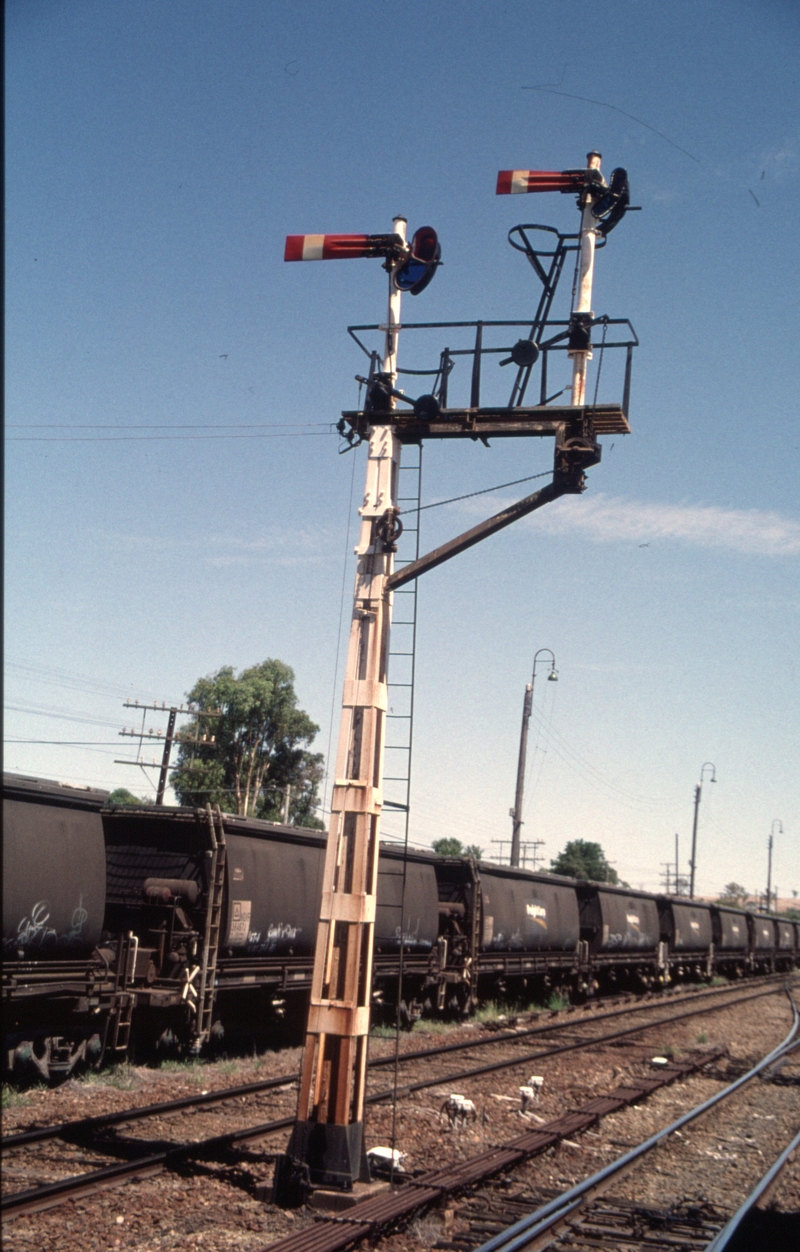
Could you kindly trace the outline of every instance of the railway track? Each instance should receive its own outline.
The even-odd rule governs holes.
[[[712,1210],[704,1212],[691,1204],[664,1212],[626,1200],[597,1197],[639,1162],[644,1156],[686,1126],[730,1098],[745,1085],[799,1049],[800,1014],[789,992],[793,1024],[785,1039],[774,1050],[736,1080],[576,1186],[530,1212],[480,1245],[479,1252],[535,1252],[557,1246],[560,1252],[580,1252],[589,1247],[610,1249],[644,1247],[674,1252],[678,1249],[703,1249],[707,1252],[734,1252],[748,1214],[771,1187],[800,1142],[798,1133],[722,1230],[719,1215]],[[274,1244],[275,1252],[300,1252],[282,1245]],[[463,1249],[476,1247],[474,1242],[463,1242]],[[317,1252],[316,1246],[301,1251]]]
[[[720,1000],[731,995],[737,1002],[741,995],[741,985],[735,984],[688,992],[638,998],[632,1003],[626,995],[618,998],[624,1002],[624,1007],[603,1010],[583,1019],[580,1014],[594,1007],[591,1003],[551,1011],[559,1020],[527,1027],[496,1031],[484,1038],[461,1041],[399,1052],[398,1063],[404,1065],[446,1054],[499,1046],[613,1019],[707,999]],[[85,1140],[103,1130],[127,1123],[205,1107],[270,1090],[277,1090],[299,1080],[298,1072],[288,1072],[277,1076],[212,1092],[199,1093],[164,1102],[27,1130],[1,1137],[0,1146],[3,1152],[29,1144],[60,1138],[72,1142]],[[762,987],[783,987],[786,981],[785,975],[772,975],[748,981],[747,988],[757,995]],[[374,1070],[394,1066],[394,1054],[369,1059],[367,1068]]]
[[[97,1141],[90,1144],[98,1152],[134,1154],[130,1159],[10,1195],[1,1200],[4,1221],[112,1186],[205,1159],[227,1159],[246,1145],[290,1127],[295,1117],[287,1116],[193,1142],[161,1147],[155,1152],[147,1152],[144,1144],[137,1150],[137,1140]],[[686,998],[705,1001],[651,1021],[640,1022],[612,1032],[580,1039],[532,1052],[518,1052],[501,1060],[403,1083],[397,1094],[404,1095],[446,1084],[455,1084],[480,1074],[527,1065],[546,1056],[554,1056],[621,1040],[634,1034],[734,1006],[776,993],[781,988],[771,986],[751,992],[749,984],[744,995],[741,988],[734,988],[735,995],[717,996],[710,991]],[[127,1110],[124,1118],[118,1115],[72,1123],[72,1127],[90,1124],[96,1129],[114,1125],[114,1119],[133,1120],[133,1115],[154,1116],[197,1104],[198,1097],[191,1097],[139,1110]],[[529,1035],[556,1030],[556,1022],[523,1033],[501,1032],[488,1040],[465,1041],[463,1049],[499,1042],[515,1043]],[[429,1067],[429,1057],[462,1049],[458,1043],[401,1054],[401,1060],[424,1060]],[[212,1094],[218,1101],[249,1090],[292,1081],[293,1075],[289,1075]],[[366,1098],[371,1105],[392,1100],[393,1088],[373,1092]],[[23,1135],[51,1136],[63,1133],[63,1127],[46,1127]],[[631,1011],[613,1010],[582,1022],[583,1026]],[[559,1129],[537,1141],[547,1146],[559,1138]],[[394,1057],[376,1058],[383,1065],[393,1064]],[[574,1125],[565,1123],[564,1134],[575,1133]],[[22,1137],[11,1136],[18,1146]],[[673,1007],[682,1007],[686,997]],[[706,1055],[702,1063],[707,1064],[710,1058]]]

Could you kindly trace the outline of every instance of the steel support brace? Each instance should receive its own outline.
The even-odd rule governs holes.
[[[410,564],[387,579],[387,586],[390,591],[398,589],[427,571],[441,564],[526,515],[565,494],[570,488],[552,483],[496,514]]]

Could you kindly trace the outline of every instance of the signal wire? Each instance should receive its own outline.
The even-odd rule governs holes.
[[[330,814],[330,809],[327,803],[328,782],[330,775],[330,760],[338,684],[339,664],[342,636],[342,625],[345,597],[346,580],[350,550],[350,541],[356,460],[355,456],[352,461],[351,479],[347,512],[346,536],[342,572],[339,615],[330,718],[322,801],[321,812]]]
[[[411,515],[429,509],[442,506],[492,492],[551,475],[553,471],[549,470],[502,484],[468,493],[444,500],[434,502],[417,508],[401,511],[406,515]]]

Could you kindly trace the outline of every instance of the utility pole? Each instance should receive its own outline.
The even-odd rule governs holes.
[[[549,407],[544,397],[539,405],[524,407],[520,378],[550,351],[588,352],[592,319],[572,310],[568,333],[560,322],[541,348],[534,338],[546,335],[550,306],[566,252],[582,248],[578,235],[558,235],[558,267],[549,253],[526,244],[524,249],[545,289],[535,318],[518,323],[410,323],[417,329],[474,327],[475,344],[458,354],[473,356],[469,406],[455,407],[448,403],[447,379],[452,366],[449,347],[439,354],[439,369],[411,372],[435,375],[434,393],[412,400],[396,387],[401,292],[420,293],[434,274],[440,255],[436,232],[423,226],[407,244],[405,219],[397,217],[392,235],[308,235],[287,237],[285,261],[383,256],[390,279],[387,321],[379,326],[348,328],[370,363],[363,410],[343,413],[338,428],[349,449],[369,445],[353,606],[322,891],[322,898],[295,1125],[285,1155],[276,1162],[275,1201],[288,1207],[302,1203],[309,1186],[348,1189],[369,1175],[364,1147],[363,1122],[382,789],[389,641],[393,592],[473,545],[564,494],[585,490],[585,469],[600,462],[596,433],[629,433],[626,411],[618,404]],[[489,436],[554,436],[553,482],[396,571],[393,556],[401,529],[397,492],[401,447],[433,438],[461,438],[486,444]],[[627,208],[627,184],[607,187],[592,153],[587,168],[559,173],[516,171],[527,185],[505,186],[506,174],[499,175],[497,192],[555,190],[578,194],[584,232],[606,235]],[[502,350],[518,368],[512,404],[480,406],[481,366],[485,353],[498,351],[483,345],[484,328],[526,325],[529,338]],[[617,345],[627,349],[624,397],[628,404],[631,352],[637,341],[627,319],[615,319],[630,327],[631,338]],[[382,352],[367,349],[356,332],[382,332]],[[591,264],[581,280],[591,296]],[[548,276],[538,256],[550,256]]]
[[[519,846],[521,864],[523,868],[528,868],[528,855],[532,860],[531,869],[535,870],[539,859],[537,849],[545,845],[545,840],[532,840],[530,841],[522,841]],[[511,845],[509,839],[492,839],[491,844],[499,845],[498,864],[504,864],[504,854],[503,850],[506,845]],[[511,864],[510,857],[509,864]]]
[[[699,809],[702,791],[702,786],[705,770],[710,769],[711,773],[710,782],[716,783],[715,766],[710,762],[705,762],[701,769],[700,782],[695,786],[692,845],[690,868],[689,898],[694,898],[695,890],[696,852],[698,820]]]
[[[664,889],[667,896],[670,896],[671,862],[662,863],[662,872],[661,876],[665,881]]]
[[[680,894],[680,872],[679,849],[679,835],[677,831],[675,834],[675,893],[676,895]]]
[[[138,766],[142,768],[160,768],[155,804],[159,806],[163,805],[167,781],[172,745],[174,741],[193,743],[201,743],[214,742],[214,736],[209,737],[205,736],[192,740],[183,739],[174,735],[177,715],[205,718],[221,717],[221,711],[194,710],[183,706],[166,706],[165,702],[148,705],[142,705],[137,702],[124,702],[123,707],[143,711],[143,725],[140,731],[124,728],[118,733],[124,737],[138,738],[140,745],[145,741],[163,741],[164,745],[160,766],[156,761],[148,762],[138,759],[134,761],[118,760],[114,763]],[[166,736],[160,731],[144,733],[144,714],[148,711],[169,713]]]
[[[548,681],[557,681],[558,675],[555,666],[555,656],[549,648],[541,648],[535,653],[531,683],[527,684],[524,698],[514,807],[510,811],[512,822],[512,839],[510,861],[512,867],[520,866],[520,844],[526,760],[529,725],[532,709],[536,667],[539,656],[544,653],[549,654],[551,667]]]
[[[766,896],[766,908],[768,913],[770,909],[771,899],[772,852],[773,850],[773,836],[777,825],[778,833],[783,834],[782,822],[778,819],[774,819],[772,824],[768,842],[768,866]]]

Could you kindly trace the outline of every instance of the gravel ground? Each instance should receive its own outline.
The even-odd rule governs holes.
[[[695,1048],[726,1044],[730,1057],[712,1075],[689,1079],[602,1123],[575,1147],[563,1146],[515,1171],[512,1184],[528,1196],[567,1187],[700,1100],[765,1053],[785,1035],[790,1018],[785,998],[777,995],[649,1032],[631,1039],[474,1078],[456,1087],[478,1105],[479,1121],[460,1132],[451,1131],[438,1112],[451,1086],[435,1087],[398,1102],[397,1143],[407,1155],[406,1168],[424,1170],[469,1156],[579,1105],[650,1069],[650,1057],[664,1053],[682,1057]],[[5,1227],[3,1245],[7,1252],[36,1247],[37,1252],[61,1252],[66,1243],[88,1249],[236,1249],[252,1252],[315,1219],[309,1210],[288,1213],[255,1199],[255,1187],[271,1181],[271,1153],[284,1148],[287,1131],[252,1145],[231,1163],[188,1166],[182,1174],[166,1173],[16,1220]],[[782,1085],[758,1082],[745,1089],[725,1119],[714,1113],[686,1132],[684,1144],[667,1147],[615,1190],[666,1206],[673,1199],[701,1194],[725,1212],[731,1211],[800,1124],[800,1093],[785,1080],[798,1072],[795,1064],[783,1068]],[[156,1071],[131,1068],[105,1079],[69,1083],[55,1091],[33,1090],[4,1114],[4,1132],[180,1097],[197,1090],[213,1090],[296,1070],[300,1053],[296,1048],[248,1060]],[[142,1140],[156,1148],[166,1141],[184,1142],[293,1113],[296,1093],[287,1087],[214,1108],[121,1126],[118,1138]],[[122,1150],[101,1155],[57,1142],[33,1145],[8,1157],[4,1171],[4,1188],[10,1192],[122,1158]],[[393,1252],[429,1247],[469,1233],[468,1202],[453,1201],[383,1243]],[[541,1100],[527,1119],[518,1114],[517,1091],[533,1071],[545,1078]],[[367,1145],[387,1142],[391,1132],[391,1108],[379,1105],[368,1110]],[[774,1196],[783,1207],[800,1208],[795,1166]],[[403,1067],[401,1082],[430,1073],[431,1061]],[[471,1057],[462,1053],[444,1059],[442,1072],[467,1067]],[[473,1024],[447,1033],[446,1042],[481,1036]],[[389,1069],[372,1073],[371,1089],[384,1089],[392,1082]],[[392,1040],[375,1039],[372,1055],[391,1050]],[[423,1046],[425,1039],[416,1033],[402,1042],[405,1049]],[[501,1045],[498,1056],[529,1048],[522,1043]]]

